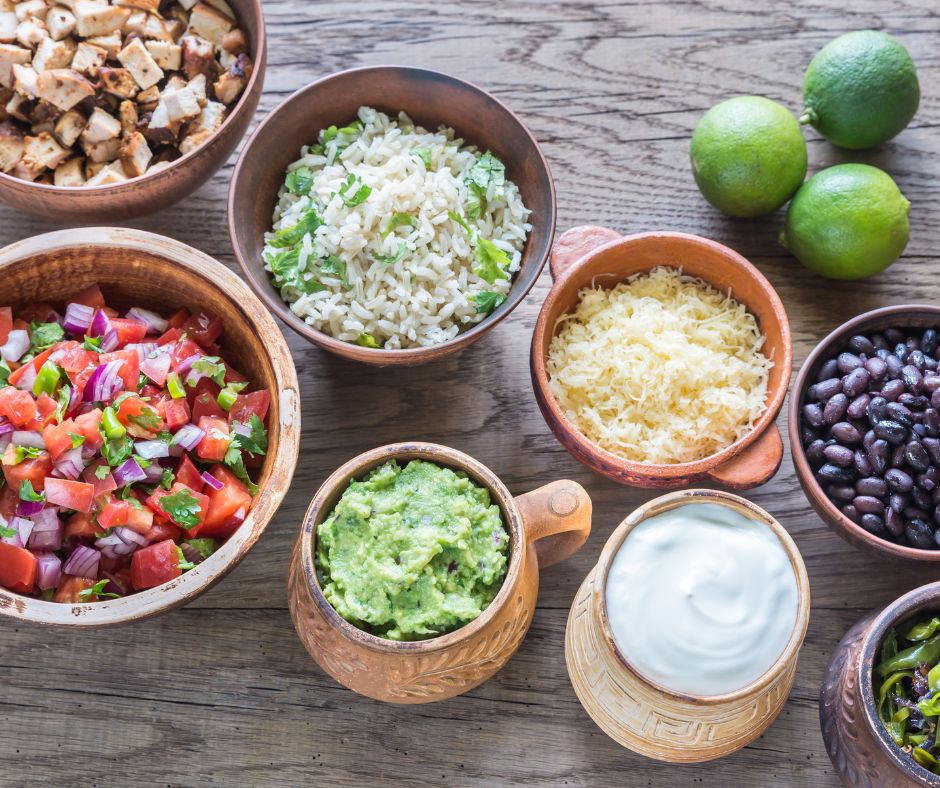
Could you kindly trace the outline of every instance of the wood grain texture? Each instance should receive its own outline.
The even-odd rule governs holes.
[[[569,605],[611,531],[631,509],[656,494],[622,487],[584,469],[555,441],[538,412],[528,378],[528,349],[537,310],[550,284],[546,271],[523,305],[470,350],[427,368],[376,370],[338,360],[290,335],[303,395],[303,457],[287,500],[257,546],[227,580],[181,612],[119,630],[74,634],[4,624],[0,638],[0,710],[15,734],[4,736],[2,784],[133,784],[335,786],[371,784],[699,786],[838,786],[822,744],[817,715],[818,689],[832,648],[861,614],[931,579],[936,573],[887,564],[842,542],[815,516],[798,485],[788,455],[774,481],[746,495],[780,520],[799,544],[811,579],[813,612],[793,691],[781,716],[762,738],[728,759],[696,767],[669,767],[633,755],[605,737],[580,708],[564,670],[563,635]],[[559,229],[597,223],[625,232],[668,229],[697,233],[726,243],[753,261],[778,290],[790,314],[797,367],[822,335],[855,314],[874,307],[940,297],[937,280],[940,194],[940,51],[936,46],[940,17],[924,0],[692,0],[669,2],[485,2],[264,0],[271,52],[262,112],[314,78],[358,64],[403,63],[442,69],[484,86],[515,110],[542,143],[557,182]],[[315,666],[291,628],[285,589],[290,549],[311,496],[331,471],[356,454],[386,442],[430,439],[470,453],[498,473],[515,495],[535,488],[549,478],[572,478],[585,486],[594,499],[594,533],[579,555],[544,572],[533,627],[516,656],[494,679],[457,700],[418,708],[383,706],[342,689]],[[866,26],[898,33],[918,64],[925,96],[912,126],[883,149],[850,157],[889,168],[912,203],[912,240],[902,261],[867,283],[832,285],[801,268],[775,241],[784,215],[754,222],[722,218],[697,193],[687,163],[688,139],[697,119],[713,102],[740,93],[763,93],[798,110],[803,69],[817,49],[835,35]],[[223,217],[230,164],[187,201],[133,225],[173,236],[234,267]],[[0,241],[7,243],[57,225],[0,209]],[[850,158],[808,132],[811,171]]]

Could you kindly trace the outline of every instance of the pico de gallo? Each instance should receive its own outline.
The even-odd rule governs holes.
[[[123,314],[108,306],[98,286],[92,286],[68,301],[62,315],[47,303],[0,309],[0,587],[59,603],[93,602],[126,595],[171,581],[210,556],[244,522],[258,489],[252,478],[269,446],[265,422],[270,403],[269,390],[250,390],[250,382],[220,356],[221,321],[209,312],[181,309],[167,317],[137,306]]]

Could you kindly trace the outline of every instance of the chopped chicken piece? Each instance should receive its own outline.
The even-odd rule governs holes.
[[[45,21],[50,35],[55,41],[64,40],[74,32],[76,24],[76,20],[71,11],[66,8],[59,6],[55,6],[48,13]]]
[[[4,108],[8,115],[13,117],[26,123],[31,123],[31,114],[36,102],[36,101],[14,91],[12,96],[7,103]]]
[[[109,162],[113,161],[118,157],[120,146],[120,140],[116,138],[94,143],[81,141],[81,146],[90,160],[94,162]]]
[[[187,135],[180,144],[181,153],[186,154],[200,146],[215,134],[221,126],[225,118],[226,109],[224,105],[219,102],[209,101],[200,114],[189,126]]]
[[[133,76],[127,69],[118,68],[103,67],[99,69],[99,75],[102,89],[107,92],[122,98],[133,98],[138,92],[138,86]]]
[[[161,93],[161,95],[165,95],[181,89],[187,86],[188,82],[179,75],[174,75],[168,80]]]
[[[75,157],[61,164],[56,168],[54,176],[54,183],[56,186],[69,187],[77,187],[84,186],[86,181],[83,170],[84,168],[84,159],[80,157]]]
[[[19,179],[29,181],[35,181],[39,176],[43,174],[45,168],[37,162],[33,161],[27,162],[25,156],[18,163],[10,174]]]
[[[206,3],[227,16],[234,21],[236,18],[235,14],[233,10],[226,0],[204,0]]]
[[[150,128],[164,128],[174,126],[196,117],[200,114],[201,110],[198,100],[192,90],[188,86],[178,90],[163,94],[158,105],[151,118]]]
[[[30,62],[31,58],[31,52],[27,49],[8,44],[0,44],[0,85],[5,87],[12,88],[13,84],[13,66],[19,64],[26,64]]]
[[[95,88],[88,80],[79,73],[71,69],[53,69],[39,74],[38,85],[38,92],[40,97],[60,108],[67,111],[84,99],[95,94]]]
[[[207,87],[205,75],[199,74],[191,80],[188,84],[189,89],[192,91],[200,105],[200,107],[205,106],[207,99]]]
[[[32,49],[36,48],[43,38],[48,37],[48,31],[43,22],[34,18],[30,18],[25,21],[19,23],[16,32],[16,40],[25,47]]]
[[[141,10],[153,14],[158,14],[161,0],[114,0],[115,5]]]
[[[147,49],[159,67],[165,70],[175,71],[180,69],[182,61],[181,56],[181,47],[166,41],[149,40],[144,43]]]
[[[108,58],[108,54],[106,50],[83,41],[78,44],[78,45],[71,64],[72,69],[89,76],[97,76],[99,68],[103,66]]]
[[[93,0],[77,0],[73,7],[76,23],[77,32],[81,37],[105,36],[121,29],[130,14],[130,9],[98,3]]]
[[[164,21],[164,26],[168,39],[177,42],[183,36],[188,22],[176,19],[169,19]]]
[[[54,134],[61,144],[67,147],[73,146],[83,131],[86,124],[86,120],[84,116],[76,110],[72,109],[62,115],[55,124]]]
[[[145,90],[155,85],[163,79],[164,74],[140,39],[135,38],[119,53],[117,59],[131,74],[141,89]]]
[[[127,138],[121,147],[119,156],[125,172],[129,177],[138,177],[146,172],[152,157],[152,153],[143,135],[137,132]]]
[[[186,35],[179,41],[182,48],[183,69],[188,79],[192,79],[198,74],[203,73],[209,78],[215,78],[216,68],[213,45],[207,40],[194,36]]]
[[[240,54],[248,52],[248,44],[247,39],[242,29],[234,28],[227,33],[224,37],[221,46],[224,51],[231,54]]]
[[[213,88],[218,100],[227,105],[234,103],[243,91],[252,72],[253,66],[247,55],[240,54],[235,61],[220,77],[214,84]]]
[[[172,44],[174,40],[167,31],[166,25],[160,17],[142,12],[135,12],[131,16],[125,26],[125,33],[135,33],[145,40],[160,40]]]
[[[14,12],[0,12],[0,43],[9,44],[16,41],[16,32],[18,25],[18,21]]]
[[[22,95],[33,98],[39,97],[37,84],[38,76],[36,71],[30,66],[15,64],[13,67],[13,87],[15,91]]]
[[[0,126],[0,171],[8,173],[12,171],[22,159],[25,145],[24,140],[24,133],[12,121],[1,121]]]
[[[44,132],[36,136],[25,136],[24,163],[31,168],[34,162],[44,168],[54,169],[71,156],[69,149],[61,146],[50,133]]]
[[[119,137],[121,132],[121,122],[100,108],[96,108],[90,117],[81,137],[82,143],[99,143]]]
[[[127,176],[124,172],[122,165],[120,161],[115,161],[100,170],[97,174],[87,180],[85,186],[100,186],[114,184],[124,182],[128,180]]]
[[[40,43],[33,57],[32,66],[35,71],[40,72],[51,69],[70,67],[76,50],[76,44],[69,40],[60,42],[46,36]]]
[[[141,91],[136,98],[137,103],[140,111],[152,111],[156,106],[160,98],[160,90],[156,85],[145,91]]]
[[[105,36],[95,36],[87,38],[86,43],[102,48],[107,52],[107,59],[115,59],[123,45],[121,36],[119,31]]]
[[[37,128],[41,125],[50,125],[49,132],[53,130],[55,122],[63,115],[63,111],[59,108],[43,100],[39,100],[33,108],[30,115],[34,134],[39,132],[43,129]]]
[[[136,104],[130,100],[125,100],[121,102],[119,110],[119,118],[123,135],[128,136],[135,132],[136,130],[139,117]]]
[[[14,93],[11,88],[0,87],[0,121],[6,120],[8,116],[4,105],[11,99]]]
[[[85,158],[85,165],[84,167],[86,180],[92,178],[105,168],[109,164],[106,162],[93,162]]]
[[[44,17],[47,10],[47,6],[45,0],[25,0],[25,2],[20,2],[15,5],[15,14],[18,21],[23,22],[28,20],[33,17],[40,19]]]
[[[221,47],[224,37],[233,28],[233,20],[229,17],[204,2],[199,2],[191,12],[188,31],[213,43],[216,47]]]

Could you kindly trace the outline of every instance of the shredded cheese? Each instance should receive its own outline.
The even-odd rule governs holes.
[[[631,461],[653,464],[672,464],[699,460],[723,449],[747,433],[764,410],[771,360],[762,353],[764,338],[755,319],[743,305],[699,279],[683,276],[680,270],[661,266],[607,289],[596,286],[582,289],[576,311],[559,318],[547,360],[550,388],[558,404],[579,432],[606,450]]]

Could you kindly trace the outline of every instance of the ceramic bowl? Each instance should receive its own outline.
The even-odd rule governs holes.
[[[826,670],[820,694],[819,714],[822,733],[830,759],[840,774],[844,785],[856,788],[912,788],[916,786],[940,786],[940,777],[923,768],[897,746],[884,729],[878,714],[871,673],[879,660],[881,644],[889,629],[923,613],[940,613],[940,583],[932,583],[910,591],[882,610],[872,611],[849,630],[837,646]]]
[[[517,307],[537,279],[550,252],[555,222],[555,190],[549,167],[535,139],[516,115],[489,93],[476,86],[443,73],[411,67],[383,66],[352,69],[324,78],[296,92],[268,115],[246,143],[236,165],[229,193],[228,223],[232,244],[246,280],[274,313],[305,339],[345,358],[376,365],[415,365],[435,360],[464,348],[485,334]],[[314,142],[319,131],[333,124],[343,125],[354,119],[360,106],[369,106],[395,116],[402,110],[423,127],[436,130],[441,124],[454,128],[458,136],[484,150],[490,150],[506,164],[506,176],[518,185],[523,202],[532,212],[529,220],[533,227],[523,252],[521,269],[516,273],[507,301],[484,320],[449,341],[429,347],[394,350],[366,348],[334,338],[310,326],[290,310],[271,281],[263,262],[264,234],[271,229],[273,211],[287,166],[298,158],[302,146]]]
[[[768,513],[751,502],[730,493],[705,490],[688,490],[666,494],[641,506],[622,522],[606,543],[598,563],[584,581],[573,602],[566,630],[566,659],[571,682],[585,710],[606,734],[623,746],[648,757],[672,763],[701,762],[721,757],[744,747],[766,730],[784,706],[795,678],[798,654],[806,633],[810,611],[810,587],[802,557],[786,530]],[[712,503],[725,506],[770,528],[785,548],[798,582],[798,609],[796,623],[786,648],[771,668],[757,680],[735,692],[716,696],[697,696],[674,692],[648,679],[626,659],[615,642],[607,616],[605,589],[611,562],[632,530],[647,518],[689,503]]]
[[[550,429],[569,452],[583,464],[619,483],[648,488],[672,488],[703,480],[711,480],[733,489],[747,489],[768,481],[779,468],[784,448],[775,419],[786,395],[792,364],[792,345],[788,318],[778,295],[763,275],[741,255],[714,241],[692,235],[670,232],[654,232],[622,237],[615,231],[602,227],[575,227],[561,235],[553,250],[550,264],[554,283],[539,313],[533,336],[530,360],[531,375],[537,403]],[[660,265],[681,268],[685,274],[700,278],[722,292],[729,292],[755,316],[765,337],[764,352],[773,362],[768,384],[767,407],[750,432],[725,449],[698,461],[667,465],[647,464],[626,460],[602,448],[580,433],[560,408],[550,390],[546,362],[558,319],[577,308],[579,291],[596,283],[608,287]]]
[[[431,443],[398,443],[368,451],[342,466],[323,483],[310,505],[293,552],[288,581],[289,604],[294,625],[303,644],[319,665],[337,681],[356,692],[379,700],[405,704],[428,703],[461,694],[489,679],[509,660],[522,641],[530,625],[536,605],[540,569],[568,558],[581,547],[591,531],[591,501],[584,489],[573,481],[557,481],[514,498],[500,479],[484,465],[459,451]],[[317,527],[331,512],[349,483],[393,458],[403,462],[420,458],[459,470],[490,491],[493,501],[500,506],[510,537],[508,572],[496,597],[477,619],[450,633],[428,640],[401,642],[378,637],[358,629],[340,616],[326,600],[319,585],[314,563]]]
[[[824,361],[845,349],[847,341],[856,334],[869,334],[893,327],[924,329],[930,327],[940,328],[940,307],[923,304],[908,304],[881,308],[859,315],[835,329],[814,348],[800,369],[788,406],[788,432],[791,452],[797,477],[810,503],[822,519],[834,532],[854,545],[900,561],[933,564],[940,563],[940,550],[926,550],[892,543],[869,532],[845,516],[828,498],[816,479],[808,461],[800,437],[801,413],[807,389],[816,379],[818,372]]]
[[[0,173],[0,201],[13,207],[61,223],[87,223],[123,221],[158,211],[183,199],[201,186],[225,163],[245,134],[254,115],[262,92],[266,63],[266,35],[261,0],[228,0],[248,40],[254,69],[243,93],[216,134],[203,145],[176,160],[165,169],[117,184],[93,187],[68,188],[30,182]]]
[[[56,232],[33,237],[0,250],[0,305],[15,305],[36,301],[57,302],[97,282],[110,303],[124,309],[139,304],[169,311],[184,306],[197,306],[219,315],[225,326],[221,344],[226,355],[251,380],[273,393],[268,419],[269,449],[260,472],[260,492],[243,524],[218,551],[194,569],[168,583],[118,599],[78,604],[45,602],[0,588],[0,614],[14,620],[79,627],[110,625],[143,619],[189,602],[227,574],[253,546],[275,514],[289,486],[298,457],[300,428],[298,382],[287,344],[269,313],[237,276],[205,254],[172,239],[137,230],[116,228],[90,228]]]

